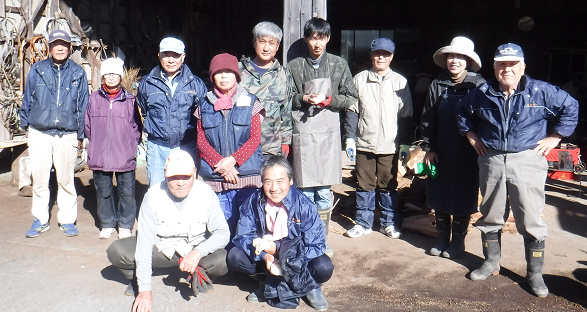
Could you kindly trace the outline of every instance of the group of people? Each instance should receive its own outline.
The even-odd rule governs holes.
[[[152,267],[177,267],[191,275],[192,289],[210,290],[204,284],[231,271],[244,273],[259,282],[259,289],[247,296],[248,302],[265,302],[280,308],[295,308],[304,295],[312,307],[322,312],[329,307],[320,287],[333,276],[332,251],[326,240],[332,202],[331,185],[341,183],[341,132],[339,112],[344,112],[344,134],[346,155],[357,164],[356,224],[344,234],[353,239],[373,232],[375,207],[380,206],[380,232],[393,239],[401,236],[401,216],[398,211],[397,174],[399,161],[407,161],[412,138],[412,100],[406,78],[389,68],[395,52],[395,42],[384,37],[373,40],[370,53],[372,68],[352,76],[346,60],[325,51],[331,35],[330,24],[321,18],[308,19],[303,30],[308,53],[289,62],[286,70],[275,57],[284,33],[272,22],[260,22],[253,30],[254,59],[219,53],[211,60],[209,70],[212,91],[184,63],[186,46],[177,38],[162,39],[158,55],[160,64],[141,80],[136,98],[120,85],[124,75],[123,61],[113,58],[103,61],[100,71],[102,86],[89,96],[84,69],[69,59],[70,37],[60,29],[49,34],[51,58],[34,64],[28,76],[21,111],[21,128],[27,131],[33,176],[33,224],[25,236],[36,237],[49,229],[49,174],[54,165],[58,184],[59,225],[67,236],[78,236],[76,193],[73,181],[73,163],[85,137],[89,140],[87,165],[93,172],[102,239],[110,238],[118,228],[118,239],[107,250],[109,260],[130,280],[125,293],[136,296],[132,311],[150,311],[152,303],[151,282]],[[522,47],[509,43],[498,47],[494,60],[495,79],[487,82],[477,73],[482,64],[470,39],[458,37],[434,54],[434,62],[447,71],[432,82],[421,119],[426,164],[436,164],[438,177],[428,180],[428,205],[435,210],[439,241],[428,253],[454,259],[463,253],[470,215],[477,210],[477,193],[480,187],[483,200],[477,226],[482,232],[485,263],[469,275],[474,280],[482,280],[499,272],[500,232],[511,209],[525,241],[529,283],[536,296],[545,297],[549,292],[542,278],[546,226],[539,216],[544,206],[545,156],[564,137],[571,135],[577,123],[578,102],[556,86],[526,76]],[[134,193],[137,145],[144,131],[147,135],[147,171],[149,187],[139,210],[137,236],[132,236],[137,207]],[[115,205],[112,179],[116,176],[119,204]]]

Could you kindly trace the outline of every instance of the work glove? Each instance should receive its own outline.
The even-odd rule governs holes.
[[[197,266],[197,267],[194,273],[188,276],[187,281],[190,284],[195,296],[196,296],[200,293],[208,293],[214,290],[213,284],[211,280],[208,276],[202,266]],[[182,256],[178,261],[180,265],[183,260]]]
[[[276,257],[274,261],[271,265],[269,270],[272,275],[277,276],[282,276],[281,267],[280,269],[279,261]]]
[[[330,96],[329,95],[326,99],[316,104],[317,105],[321,107],[321,108],[325,108],[324,107],[329,105],[331,103],[332,97]]]
[[[400,145],[400,149],[399,154],[400,152],[400,160],[402,160],[402,164],[406,165],[405,164],[409,161],[411,155],[410,154],[410,150],[409,152],[410,146],[408,145],[402,145],[404,144]]]
[[[355,161],[356,151],[356,145],[355,140],[351,138],[347,138],[345,142],[346,142],[346,150],[347,156],[351,161]]]
[[[255,247],[255,253],[256,255],[260,255],[261,251],[263,251],[271,247],[270,243],[268,240],[261,238],[255,238],[252,243],[253,247]]]
[[[282,155],[286,158],[288,157],[290,150],[290,146],[285,144],[283,144],[281,145],[282,149]]]

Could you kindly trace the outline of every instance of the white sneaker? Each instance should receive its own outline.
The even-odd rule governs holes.
[[[366,229],[362,227],[363,226],[357,224],[351,229],[346,232],[345,235],[351,238],[355,238],[372,233],[372,229]]]
[[[103,228],[100,232],[99,239],[109,239],[115,231],[115,229],[113,228]]]
[[[391,238],[396,239],[400,237],[401,236],[401,232],[400,231],[396,229],[394,225],[391,225],[386,228],[380,228],[380,232]]]
[[[130,237],[132,235],[132,231],[131,229],[127,229],[119,228],[119,231],[118,238],[121,239]]]

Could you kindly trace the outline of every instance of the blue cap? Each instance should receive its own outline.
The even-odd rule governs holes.
[[[498,47],[495,53],[494,61],[519,61],[524,60],[524,54],[522,49],[519,45],[512,43],[506,43],[508,44],[503,44]]]
[[[395,43],[391,40],[387,38],[378,38],[374,40],[373,40],[371,44],[371,52],[379,50],[384,50],[389,52],[393,54],[395,51]]]
[[[53,31],[49,34],[48,41],[50,43],[51,43],[57,40],[62,40],[66,42],[71,43],[71,39],[69,34],[66,31],[58,29]]]

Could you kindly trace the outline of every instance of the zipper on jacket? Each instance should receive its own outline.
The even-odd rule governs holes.
[[[57,95],[57,99],[56,103],[58,107],[59,106],[60,96],[60,86],[61,82],[60,71],[60,65],[56,65],[58,69],[58,82]],[[57,125],[58,121],[58,119],[55,120],[55,125]]]
[[[511,107],[510,108],[511,99],[513,95],[512,93],[512,96],[510,96],[506,98],[507,110],[505,118],[504,129],[504,149],[507,153],[508,149],[508,144],[509,124],[509,119]]]

